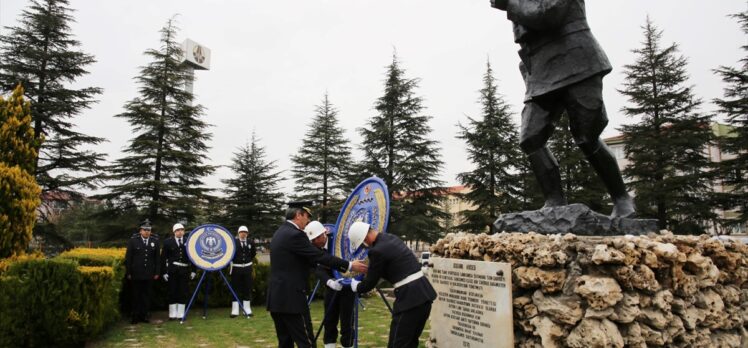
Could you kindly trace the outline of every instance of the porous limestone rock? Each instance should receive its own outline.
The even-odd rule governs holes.
[[[560,338],[564,337],[566,333],[562,326],[555,323],[548,317],[544,315],[534,317],[530,321],[531,325],[536,329],[532,332],[537,336],[540,337],[541,341],[543,347],[548,347],[553,348],[560,347]]]
[[[541,287],[544,293],[553,293],[561,290],[562,287],[566,278],[566,272],[563,270],[546,270],[535,267],[526,267],[522,266],[514,269],[513,272],[518,286],[525,289],[536,289]]]
[[[612,322],[606,319],[601,320],[585,318],[572,330],[566,339],[566,343],[568,347],[577,348],[598,348],[623,347],[624,343],[623,338],[617,326]]]
[[[748,246],[740,242],[714,238],[710,236],[683,236],[661,231],[650,235],[610,237],[587,237],[570,234],[543,235],[536,233],[513,233],[505,232],[494,234],[449,233],[432,246],[433,256],[511,263],[512,267],[515,345],[519,347],[594,347],[598,346],[657,347],[684,347],[741,346],[748,347]]]
[[[634,321],[640,314],[639,302],[639,295],[634,292],[625,292],[621,301],[618,302],[614,308],[613,314],[609,317],[612,321],[620,323],[630,323]],[[640,329],[636,329],[640,332]]]
[[[615,279],[609,277],[587,276],[586,275],[578,278],[575,292],[584,298],[591,308],[599,310],[605,309],[613,306],[623,298],[621,289]]]
[[[581,307],[581,300],[578,296],[556,295],[544,295],[541,290],[536,290],[532,297],[533,302],[537,307],[539,313],[546,315],[556,322],[570,325],[574,325],[582,319],[584,313]]]

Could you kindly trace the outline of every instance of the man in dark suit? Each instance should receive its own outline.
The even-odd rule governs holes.
[[[248,239],[249,232],[247,226],[240,226],[238,230],[238,235],[235,239],[236,249],[230,268],[231,281],[232,287],[242,302],[243,311],[248,316],[253,316],[250,305],[252,282],[252,272],[253,260],[256,255],[256,248]],[[239,309],[240,303],[232,300],[232,310],[230,316],[233,318],[239,315],[240,311]]]
[[[141,225],[139,229],[139,234],[134,236],[129,240],[125,257],[126,276],[130,281],[132,285],[132,306],[133,310],[131,323],[135,324],[139,322],[149,322],[148,317],[150,306],[150,300],[153,280],[158,280],[160,267],[159,256],[159,241],[157,237],[151,235],[151,231],[152,227],[149,221],[145,220]]]
[[[491,0],[492,7],[506,11],[508,19],[513,22],[515,40],[520,46],[520,70],[526,83],[525,106],[523,110],[520,137],[520,147],[528,156],[532,168],[546,200],[545,207],[561,206],[567,204],[562,188],[558,163],[546,145],[562,112],[566,109],[570,122],[570,129],[576,144],[582,151],[613,199],[614,206],[611,217],[630,217],[635,213],[634,202],[626,190],[616,159],[607,146],[601,141],[600,136],[608,121],[602,96],[603,76],[609,73],[612,69],[607,57],[591,32],[586,19],[584,0]]]
[[[186,248],[186,241],[184,237],[185,231],[184,226],[180,223],[173,225],[173,232],[174,236],[165,240],[162,247],[161,260],[163,260],[162,270],[163,274],[162,278],[167,282],[168,291],[169,317],[170,320],[182,319],[184,316],[185,306],[188,299],[188,279],[194,279],[196,275],[194,266],[187,255]]]
[[[362,243],[368,250],[369,266],[368,273],[362,281],[352,280],[351,288],[354,292],[365,293],[373,289],[382,277],[394,285],[395,298],[389,335],[388,347],[418,347],[418,341],[430,314],[432,302],[436,299],[436,293],[432,286],[421,270],[421,265],[417,260],[413,252],[396,236],[385,233],[379,233],[364,222],[354,222],[351,226],[348,234],[352,251],[357,250]]]
[[[325,309],[323,327],[324,325],[324,337],[323,335],[324,348],[335,348],[338,334],[337,326],[340,321],[340,341],[343,348],[348,348],[353,347],[353,313],[355,302],[355,298],[354,294],[349,287],[345,287],[334,278],[332,271],[329,267],[322,265],[315,266],[315,274],[319,280],[329,288],[325,293],[324,302]],[[313,245],[322,250],[327,249],[328,233],[324,225],[317,221],[312,221],[304,229]]]
[[[366,272],[366,265],[358,261],[350,262],[333,256],[313,246],[303,230],[311,219],[310,210],[299,204],[289,204],[290,208],[286,211],[286,220],[273,235],[270,246],[270,277],[267,294],[267,308],[273,318],[280,348],[291,348],[295,344],[299,347],[316,347],[307,300],[309,292],[308,283],[311,268],[317,264],[322,264],[339,271],[344,272],[351,270],[358,272]]]

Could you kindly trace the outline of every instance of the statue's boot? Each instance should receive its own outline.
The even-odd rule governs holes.
[[[557,161],[546,146],[528,155],[531,167],[544,196],[545,200],[544,208],[559,206],[565,206],[567,202],[562,190],[559,166]]]
[[[614,205],[611,218],[626,218],[633,217],[635,213],[635,206],[633,200],[626,190],[617,161],[607,146],[599,140],[598,149],[586,158],[604,184],[613,201]]]

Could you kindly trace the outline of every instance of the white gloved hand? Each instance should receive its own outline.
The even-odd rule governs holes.
[[[338,291],[342,290],[343,285],[333,279],[329,279],[326,283],[327,286],[333,290]]]
[[[351,288],[353,292],[357,292],[357,288],[360,281],[359,281],[355,279],[351,279]]]
[[[196,276],[196,273],[195,272],[191,272],[190,275],[190,280],[194,280]]]
[[[168,274],[164,274],[163,277],[163,278],[167,283],[168,281],[169,276]]]

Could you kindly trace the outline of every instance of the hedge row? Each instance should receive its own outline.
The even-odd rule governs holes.
[[[63,253],[52,259],[46,259],[40,254],[28,254],[0,260],[0,347],[57,347],[80,346],[86,341],[98,335],[109,325],[120,319],[120,313],[129,314],[131,304],[130,285],[125,276],[124,261],[125,248],[108,248],[102,249],[78,248]],[[212,307],[227,307],[233,299],[219,273],[213,272],[206,275],[205,281],[210,289],[207,306]],[[253,307],[265,303],[269,265],[255,263],[253,288]],[[166,282],[159,281],[154,284],[152,299],[152,310],[167,308]],[[205,291],[198,294],[192,310],[201,313]],[[202,273],[198,272],[197,278],[189,283],[191,296]],[[225,276],[230,279],[227,270]]]
[[[11,264],[0,277],[0,347],[17,347],[80,346],[88,339],[102,332],[105,327],[118,319],[114,281],[114,273],[111,266],[79,266],[77,262],[65,259],[22,259]]]

